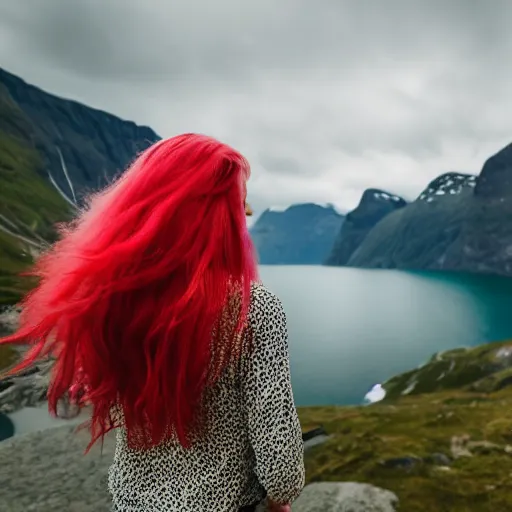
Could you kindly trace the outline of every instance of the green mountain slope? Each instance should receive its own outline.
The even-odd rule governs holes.
[[[72,212],[72,208],[49,182],[43,178],[42,161],[36,149],[31,146],[31,136],[30,122],[9,98],[0,86],[0,306],[17,302],[30,285],[30,281],[19,277],[19,273],[25,270],[33,261],[34,256],[42,250],[46,244],[55,240],[56,234],[53,224],[70,219]]]
[[[19,136],[30,141],[30,146],[36,149],[42,161],[44,179],[49,179],[70,198],[80,201],[83,196],[109,182],[126,168],[138,153],[161,138],[149,128],[73,101],[50,94],[0,68],[0,87],[4,91],[0,93],[16,108],[16,113],[10,108],[6,116],[0,116],[0,128],[15,136]]]
[[[142,151],[159,139],[153,130],[79,103],[52,95],[30,84],[0,68],[0,307],[16,303],[32,283],[18,275],[30,266],[37,254],[56,239],[55,224],[70,219],[86,195],[110,182]]]

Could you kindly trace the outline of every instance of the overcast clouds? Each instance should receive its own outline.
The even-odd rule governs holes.
[[[355,207],[364,188],[379,187],[412,199],[437,175],[450,169],[478,173],[485,158],[512,140],[512,68],[509,64],[512,51],[512,1],[446,0],[257,0],[179,0],[0,0],[0,66],[45,89],[152,127],[164,138],[186,131],[202,132],[218,137],[239,149],[251,160],[253,171],[248,195],[257,213],[266,207],[309,201],[334,203],[341,211]]]

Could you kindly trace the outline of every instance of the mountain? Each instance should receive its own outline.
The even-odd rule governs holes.
[[[405,200],[395,195],[376,189],[367,189],[363,194],[359,204],[355,209],[348,213],[342,226],[339,231],[333,246],[325,262],[328,265],[346,265],[353,253],[361,244],[370,231],[385,217],[391,213],[402,208],[407,204]]]
[[[16,302],[31,283],[17,276],[32,263],[33,259],[47,243],[55,240],[54,223],[70,219],[85,195],[110,181],[125,168],[137,154],[160,138],[149,128],[138,126],[134,122],[122,120],[110,114],[47,93],[0,68],[0,306]]]
[[[373,268],[433,269],[512,275],[512,143],[487,160],[478,176],[454,173],[445,174],[435,179],[417,199],[406,207],[387,216],[370,232],[361,245],[348,261],[349,266]]]
[[[344,219],[331,205],[326,207],[309,203],[293,205],[284,211],[265,210],[251,229],[251,235],[259,256],[260,264],[321,264],[325,259],[331,248],[337,232]]]
[[[126,121],[105,112],[88,107],[77,102],[60,98],[47,93],[0,68],[0,93],[3,101],[11,104],[11,113],[0,116],[0,130],[28,141],[38,152],[42,160],[45,176],[56,183],[69,197],[78,196],[85,192],[99,188],[125,169],[135,155],[160,139],[154,131],[147,127],[137,125],[131,121]],[[18,113],[14,118],[12,113],[13,109]]]

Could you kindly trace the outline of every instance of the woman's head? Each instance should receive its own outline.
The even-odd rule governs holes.
[[[122,405],[129,439],[134,446],[150,446],[159,442],[171,427],[186,445],[189,432],[198,425],[198,412],[204,388],[219,376],[237,350],[237,333],[242,329],[248,309],[251,282],[257,279],[256,260],[246,224],[246,181],[249,176],[249,165],[243,156],[230,147],[204,135],[186,134],[159,142],[144,152],[115,184],[92,198],[88,210],[62,232],[62,239],[35,265],[34,274],[40,278],[39,286],[25,299],[19,332],[1,342],[30,343],[34,346],[18,369],[29,365],[42,355],[53,353],[58,357],[48,396],[51,407],[55,410],[57,401],[78,381],[88,390],[86,399],[93,405],[92,432],[93,441],[114,426],[111,410],[116,403]],[[238,298],[237,318],[230,333],[215,337],[226,345],[221,351],[212,346],[212,332],[219,332],[219,320],[233,296]]]

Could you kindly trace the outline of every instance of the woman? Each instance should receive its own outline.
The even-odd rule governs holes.
[[[50,410],[55,414],[57,401],[71,392],[92,407],[90,446],[112,429],[117,429],[117,448],[108,478],[114,511],[181,512],[254,510],[254,505],[266,497],[268,510],[286,511],[304,485],[303,444],[290,383],[285,313],[278,298],[258,283],[256,262],[244,215],[249,212],[245,201],[249,164],[237,151],[207,136],[187,134],[159,142],[144,152],[115,184],[92,198],[89,208],[71,225],[63,229],[61,240],[38,261],[34,274],[39,277],[39,285],[24,301],[19,331],[1,343],[32,343],[32,348],[14,372],[26,367],[44,355],[52,354],[57,358],[48,396]]]

